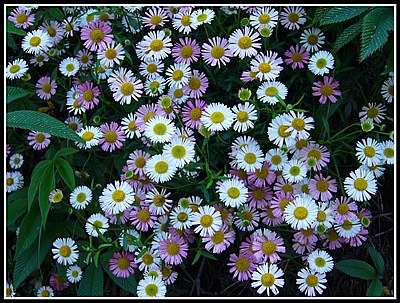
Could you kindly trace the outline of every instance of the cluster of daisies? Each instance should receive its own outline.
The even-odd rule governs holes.
[[[72,210],[85,220],[84,225],[87,235],[96,238],[115,236],[120,247],[108,261],[109,270],[118,278],[138,277],[137,292],[138,297],[165,297],[169,286],[177,280],[180,265],[188,258],[190,246],[200,237],[206,251],[217,255],[231,248],[228,265],[232,278],[242,281],[249,280],[259,294],[277,295],[285,282],[282,256],[287,250],[282,232],[277,227],[283,224],[292,230],[291,244],[295,253],[302,257],[304,265],[297,274],[298,289],[309,297],[321,294],[326,287],[326,274],[335,268],[331,251],[346,246],[360,246],[367,238],[372,213],[361,205],[377,192],[377,180],[383,173],[386,166],[394,164],[394,144],[393,140],[379,141],[371,137],[358,141],[354,150],[360,165],[343,182],[346,195],[339,194],[337,180],[327,173],[331,155],[327,146],[314,141],[310,134],[314,127],[314,118],[294,109],[277,115],[269,121],[265,134],[270,143],[268,148],[260,143],[257,137],[249,135],[260,118],[260,105],[274,106],[286,98],[290,88],[278,78],[284,69],[307,69],[319,79],[310,88],[310,95],[317,97],[320,103],[336,102],[341,93],[338,82],[330,74],[335,64],[333,54],[322,48],[325,44],[325,35],[318,27],[307,28],[296,37],[297,42],[282,54],[273,50],[263,50],[262,41],[270,37],[278,24],[290,31],[299,31],[306,22],[306,12],[302,7],[286,6],[280,11],[274,7],[247,6],[198,7],[192,6],[163,7],[127,6],[98,9],[91,7],[63,7],[66,17],[62,22],[54,20],[40,22],[37,29],[32,28],[38,7],[18,6],[7,18],[26,33],[20,46],[28,59],[16,58],[5,67],[8,81],[31,80],[30,69],[55,65],[60,79],[52,79],[50,74],[39,77],[35,85],[37,98],[47,102],[62,95],[68,115],[64,122],[82,138],[85,143],[74,142],[84,155],[87,150],[109,153],[125,153],[124,146],[133,141],[138,142],[129,154],[118,180],[107,181],[99,197],[86,185],[79,185],[69,193],[56,188],[48,197],[51,204],[66,201]],[[198,144],[200,139],[215,137],[233,129],[236,134],[226,153],[229,164],[228,171],[213,185],[219,201],[211,206],[200,194],[180,195],[163,185],[177,177],[195,180],[201,173],[195,164],[214,160],[205,158]],[[67,268],[66,281],[60,273],[53,273],[47,284],[37,289],[37,296],[51,296],[81,281],[84,270],[77,262],[83,254],[73,238],[56,238],[51,251],[54,261]],[[232,106],[224,102],[224,95],[210,101],[206,95],[211,81],[202,63],[217,71],[247,58],[249,66],[238,76],[243,84],[237,93],[237,102]],[[21,153],[11,153],[11,147],[7,144],[6,153],[12,172],[6,172],[6,191],[10,193],[24,187],[24,177],[18,170],[25,161]],[[137,104],[137,109],[113,121],[96,123],[86,118],[101,107],[113,104],[120,106]],[[368,131],[387,117],[384,103],[370,102],[358,113],[364,130]],[[218,26],[218,14],[235,15],[241,13],[241,26],[229,34],[221,27],[220,36],[200,38],[209,25]],[[31,129],[27,137],[28,145],[35,151],[46,149],[51,143],[51,135]],[[391,103],[394,98],[394,77],[392,73],[382,86],[382,100]],[[134,39],[122,41],[115,31],[116,24]],[[248,233],[237,249],[233,246],[238,231]],[[94,200],[99,206],[95,213],[87,213],[87,208]],[[7,296],[15,296],[12,284],[6,283]],[[151,147],[157,147],[157,152],[150,152]]]

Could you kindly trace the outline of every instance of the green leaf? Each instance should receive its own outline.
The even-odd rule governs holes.
[[[382,282],[377,278],[373,280],[372,280],[367,290],[367,292],[366,296],[371,297],[378,297],[382,295],[382,291],[383,287]]]
[[[341,48],[348,43],[352,41],[361,33],[362,27],[362,21],[360,21],[345,29],[336,39],[334,47],[333,52],[336,52]]]
[[[79,150],[75,148],[70,148],[69,147],[61,149],[55,154],[54,159],[59,158],[59,157],[73,154],[79,152]]]
[[[72,168],[70,164],[65,160],[61,158],[57,158],[56,157],[55,162],[56,167],[62,178],[70,189],[71,189],[72,192],[75,188],[75,176]]]
[[[383,275],[384,267],[385,265],[384,260],[382,256],[376,249],[371,246],[368,247],[368,252],[370,255],[372,259],[376,269],[379,274]]]
[[[13,49],[17,49],[17,45],[14,39],[10,33],[8,33],[6,34],[7,46]]]
[[[55,180],[54,167],[52,163],[44,170],[39,187],[39,207],[41,212],[42,220],[42,225],[45,229],[48,214],[50,209],[51,203],[49,200],[49,196],[51,191],[55,189]]]
[[[14,25],[14,23],[7,19],[6,22],[6,32],[11,34],[15,34],[21,36],[26,36],[27,33],[22,29],[18,28]]]
[[[49,160],[43,160],[35,166],[31,176],[31,182],[28,189],[28,211],[29,211],[33,202],[39,185],[44,171],[46,170],[48,166],[52,165],[51,161]]]
[[[97,268],[92,262],[86,269],[84,273],[80,282],[78,292],[77,290],[77,295],[83,297],[99,297],[103,296],[103,282],[104,278],[103,276],[103,272],[101,268]]]
[[[344,260],[337,262],[336,267],[336,268],[350,276],[363,279],[371,280],[376,278],[376,271],[371,265],[364,261],[362,261],[355,259],[347,259],[349,260]]]
[[[322,20],[321,19],[320,25],[324,25],[341,22],[348,20],[355,17],[359,15],[365,11],[371,8],[372,7],[358,6],[337,6],[329,10]]]
[[[203,250],[202,253],[202,255],[206,257],[207,258],[214,260],[218,260],[216,257],[207,251],[205,250]]]
[[[193,261],[192,261],[191,265],[194,265],[198,260],[202,254],[203,249],[202,251],[201,247],[197,252],[195,256]]]
[[[48,12],[50,16],[54,18],[59,21],[63,21],[65,18],[64,14],[60,9],[56,8],[49,8]]]
[[[362,35],[362,43],[361,48],[360,61],[363,61],[384,45],[388,39],[388,31],[394,31],[394,20],[393,11],[389,8],[380,7],[373,10],[366,15],[363,20]]]
[[[17,256],[13,273],[13,283],[15,290],[20,285],[31,272],[39,268],[45,257],[49,253],[53,243],[57,237],[67,237],[68,235],[64,228],[60,228],[59,224],[60,220],[59,216],[50,219],[47,227],[41,239],[39,248],[38,238],[29,246],[25,249]]]
[[[18,99],[32,95],[32,92],[21,88],[19,87],[10,86],[6,86],[6,103],[8,104]]]
[[[109,261],[112,257],[113,259],[113,254],[110,252],[106,253],[104,253],[101,257],[101,263],[104,270],[115,283],[124,290],[128,292],[129,293],[136,294],[137,288],[137,283],[135,278],[134,275],[131,275],[127,278],[119,278],[114,275],[109,269]]]
[[[39,210],[37,207],[33,207],[26,215],[22,221],[20,227],[20,231],[19,235],[17,239],[16,248],[16,254],[17,256],[24,250],[32,244],[37,238],[39,233],[41,222],[41,218]]]
[[[27,200],[26,198],[24,199],[19,199],[7,204],[7,226],[9,226],[13,223],[27,211]]]
[[[35,111],[27,110],[18,110],[20,111],[8,112],[6,115],[6,126],[11,127],[27,129],[34,130],[50,134],[56,136],[80,142],[81,143],[86,143],[81,137],[65,124],[59,120],[47,114]]]
[[[321,6],[317,8],[315,12],[313,22],[318,22],[322,20],[330,10],[332,8],[330,7],[325,6]]]

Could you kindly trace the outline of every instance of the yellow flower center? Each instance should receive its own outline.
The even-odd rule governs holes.
[[[243,219],[248,221],[252,221],[253,220],[253,216],[252,212],[248,211],[245,211],[242,215]]]
[[[342,228],[346,230],[351,230],[353,226],[353,223],[352,222],[348,220],[344,220],[343,225],[342,223]]]
[[[310,45],[316,45],[318,42],[318,37],[314,34],[310,34],[307,38],[307,43]]]
[[[303,57],[301,53],[293,53],[291,57],[292,61],[295,62],[300,62],[302,61]]]
[[[271,21],[271,17],[267,14],[262,14],[258,17],[258,21],[261,23],[259,24],[267,24]]]
[[[160,207],[164,205],[165,201],[165,197],[163,195],[159,194],[157,195],[155,195],[153,199],[153,202],[156,207]]]
[[[225,119],[225,117],[223,113],[218,111],[213,112],[210,116],[210,119],[212,123],[217,123],[215,124],[223,122]]]
[[[89,90],[85,90],[85,93],[84,91],[83,96],[84,100],[89,102],[93,101],[94,97],[94,92],[92,90],[88,89]]]
[[[117,133],[114,131],[110,130],[105,133],[105,141],[109,143],[113,143],[117,141],[118,137]]]
[[[86,141],[91,141],[94,137],[94,133],[89,131],[88,131],[84,133],[83,132],[82,139]]]
[[[183,212],[180,212],[177,216],[178,221],[184,223],[182,222],[186,222],[188,219],[188,217],[187,213]]]
[[[143,122],[148,122],[150,118],[151,118],[156,115],[155,114],[154,112],[149,112],[147,113],[146,114],[143,119],[145,121]]]
[[[79,275],[78,271],[74,270],[73,272],[72,270],[71,276],[75,278],[77,278]]]
[[[104,13],[99,16],[99,20],[104,21],[105,22],[109,20],[109,15],[106,13]]]
[[[299,118],[294,118],[296,119],[293,119],[292,123],[292,127],[298,131],[304,130],[304,129],[306,125],[305,121],[303,119]]]
[[[251,47],[252,46],[252,42],[251,38],[247,36],[244,36],[240,38],[237,43],[238,43],[239,48],[243,49],[247,49]]]
[[[193,48],[190,46],[185,46],[181,49],[180,53],[183,58],[190,58],[193,54]]]
[[[219,244],[223,242],[224,238],[224,233],[221,231],[216,231],[212,237],[211,238],[212,242],[216,244]]]
[[[135,164],[137,168],[142,168],[144,167],[146,163],[146,159],[143,157],[137,157],[135,160]]]
[[[112,193],[112,197],[115,202],[122,202],[125,198],[126,195],[125,195],[124,191],[120,190],[116,190]]]
[[[46,29],[48,30],[47,31],[51,38],[52,37],[56,36],[57,31],[56,30],[54,27],[50,27]]]
[[[310,274],[306,279],[306,284],[310,287],[316,287],[318,284],[318,277],[314,275]]]
[[[288,15],[287,17],[289,22],[292,23],[296,23],[299,19],[300,18],[298,14],[293,12],[289,14]]]
[[[109,49],[107,49],[105,53],[105,57],[110,60],[111,60],[115,59],[117,55],[117,51],[115,49],[111,48]]]
[[[157,52],[164,48],[163,47],[164,45],[162,40],[154,39],[156,40],[153,40],[150,44],[150,48],[151,50]]]
[[[169,167],[167,162],[163,161],[160,161],[155,164],[154,169],[158,174],[162,174],[166,172],[167,172],[168,168]]]
[[[260,188],[256,188],[253,192],[253,196],[255,200],[262,200],[264,198],[265,194],[264,190],[263,190]]]
[[[130,121],[128,125],[128,129],[131,131],[135,131],[137,128],[135,124],[135,121]]]
[[[272,86],[270,87],[268,87],[265,91],[265,95],[270,97],[274,97],[275,95],[274,93],[278,94],[279,92],[277,88]]]
[[[290,200],[288,199],[282,199],[280,202],[279,206],[282,211],[284,211],[287,206],[290,202]]]
[[[191,23],[190,19],[191,17],[190,15],[186,15],[182,17],[181,20],[181,24],[185,26],[189,26]]]
[[[254,164],[256,162],[257,158],[255,154],[251,152],[247,152],[249,153],[246,153],[244,157],[244,161],[249,164]]]
[[[154,297],[158,292],[158,287],[157,285],[152,283],[153,284],[148,284],[145,289],[146,295],[150,297]]]
[[[173,147],[171,152],[173,157],[178,159],[182,159],[186,154],[186,148],[182,145],[177,145]]]
[[[302,206],[299,206],[295,208],[294,213],[293,213],[295,218],[298,220],[304,220],[308,215],[308,211],[306,207]]]
[[[258,68],[260,72],[265,73],[269,73],[271,70],[272,69],[270,64],[266,62],[262,62],[259,66]]]
[[[199,120],[201,117],[201,109],[197,108],[193,108],[190,112],[190,118],[195,121]]]
[[[200,218],[200,224],[205,228],[207,228],[211,226],[213,222],[213,217],[211,215],[205,214]]]
[[[28,16],[27,15],[22,13],[23,14],[18,14],[16,17],[16,19],[17,23],[21,24],[25,23],[28,19]]]
[[[150,213],[147,209],[143,209],[138,212],[138,219],[142,222],[148,222],[150,218]]]
[[[50,92],[52,88],[51,84],[47,83],[45,83],[44,85],[43,83],[42,90],[45,94],[46,93],[50,93]]]
[[[175,70],[172,74],[171,76],[173,80],[178,81],[182,79],[184,75],[183,71],[181,70]]]
[[[320,69],[325,68],[327,64],[327,60],[325,58],[321,58],[316,61],[316,66]]]
[[[62,257],[67,258],[72,254],[71,249],[68,245],[64,245],[59,248],[59,253]]]
[[[13,73],[13,74],[18,72],[18,71],[22,68],[18,65],[15,64],[10,67],[10,72]]]
[[[368,182],[363,178],[357,178],[354,182],[354,186],[356,190],[361,191],[363,191],[367,189],[368,187]]]
[[[153,131],[156,135],[160,136],[164,135],[167,131],[167,126],[163,123],[158,123],[153,126]]]
[[[222,58],[224,56],[225,52],[224,48],[220,46],[215,46],[211,49],[210,53],[213,58],[218,59]]]
[[[320,91],[323,96],[331,96],[333,92],[333,90],[332,86],[331,86],[327,84],[326,84],[321,87]]]
[[[129,82],[126,82],[122,84],[120,88],[121,93],[125,96],[131,96],[134,91],[134,86],[133,84]]]
[[[241,257],[236,261],[235,266],[238,271],[243,272],[247,271],[249,269],[250,265],[249,261],[245,258],[243,257]]]
[[[44,297],[49,297],[50,296],[50,292],[48,290],[44,290],[41,292],[41,296]]]
[[[368,157],[374,157],[376,153],[375,147],[374,149],[372,146],[366,146],[364,149],[364,154]]]
[[[282,186],[282,190],[286,193],[289,192],[293,192],[294,190],[293,186],[290,184],[286,184]]]
[[[248,122],[249,115],[248,117],[248,112],[244,111],[239,111],[237,114],[237,120],[242,123],[246,122],[247,120]]]
[[[201,14],[197,16],[197,20],[198,22],[202,22],[206,20],[208,16],[209,15],[202,13],[204,14]]]
[[[309,157],[315,157],[313,158],[317,159],[317,161],[321,159],[322,155],[320,151],[316,149],[313,149],[309,151],[307,155]]]
[[[92,32],[90,34],[90,38],[93,42],[97,43],[101,42],[104,38],[104,34],[103,31],[99,29],[94,29],[96,30],[92,30]]]
[[[391,85],[387,88],[388,93],[392,96],[394,96],[394,85],[393,84]]]
[[[275,165],[279,165],[282,161],[282,157],[280,155],[276,154],[277,155],[273,155],[271,158],[271,163]]]
[[[327,217],[325,212],[320,210],[319,210],[317,214],[317,221],[319,222],[323,222],[325,221]]]
[[[130,265],[130,261],[126,258],[123,257],[118,259],[118,268],[124,270],[128,269]]]
[[[180,250],[180,246],[176,243],[169,243],[167,246],[166,250],[169,255],[174,256],[179,254]]]
[[[76,197],[76,201],[79,203],[83,203],[86,199],[86,194],[82,192],[80,192]]]
[[[320,192],[325,192],[327,191],[329,187],[329,183],[324,179],[319,180],[316,184],[316,189]]]
[[[150,22],[151,24],[156,26],[157,25],[161,23],[162,21],[162,20],[161,16],[155,15],[151,17]]]
[[[183,97],[183,93],[182,89],[176,89],[173,94],[175,98],[179,98],[178,99]],[[189,86],[190,84],[192,81],[192,79],[189,83]]]
[[[266,273],[262,275],[261,280],[262,285],[266,287],[272,287],[270,286],[274,285],[275,279],[274,275],[270,273]]]
[[[390,147],[386,148],[385,148],[383,152],[386,157],[389,158],[393,158],[394,156],[394,149]]]
[[[44,134],[40,133],[37,133],[35,136],[35,140],[37,143],[41,143],[44,142],[45,138]]]
[[[298,176],[300,174],[300,170],[301,171],[299,166],[292,166],[289,171],[289,173],[293,176]]]
[[[301,229],[301,233],[305,236],[308,237],[312,235],[314,231],[314,229],[312,228],[308,228],[310,229]]]
[[[148,64],[146,68],[147,72],[152,73],[156,72],[157,71],[157,67],[156,64],[152,63]]]
[[[317,267],[321,267],[321,268],[325,266],[326,265],[326,261],[325,259],[321,257],[317,257],[315,260],[315,264]]]
[[[262,252],[267,255],[271,255],[271,254],[275,253],[276,249],[276,244],[272,241],[265,241],[262,245]]]
[[[33,48],[34,47],[38,46],[41,42],[41,38],[36,36],[35,36],[31,38],[30,40],[30,44]]]
[[[194,90],[198,90],[200,88],[201,84],[201,82],[199,78],[191,78],[188,85],[189,85],[190,89]]]
[[[153,262],[153,257],[149,254],[145,254],[142,256],[142,260],[145,265],[151,265]]]
[[[233,199],[235,199],[239,197],[240,196],[240,192],[238,188],[234,187],[232,187],[227,190],[227,192],[228,196]]]
[[[14,183],[14,179],[12,178],[7,178],[6,181],[6,185],[8,186],[12,186]]]

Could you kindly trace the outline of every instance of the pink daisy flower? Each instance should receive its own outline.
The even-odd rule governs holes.
[[[51,98],[56,92],[57,85],[55,80],[51,80],[49,76],[44,76],[40,78],[35,86],[37,87],[36,93],[38,97],[44,100],[47,100]]]
[[[144,151],[140,150],[136,150],[129,154],[129,158],[126,163],[127,163],[128,169],[133,171],[134,173],[140,175],[138,176],[143,176],[146,174],[145,171],[145,166],[147,162],[147,161],[150,157],[150,154]]]
[[[101,146],[102,150],[107,151],[113,152],[114,150],[119,149],[123,146],[123,142],[127,139],[125,133],[118,124],[119,123],[114,122],[110,122],[110,124],[106,123],[99,126],[104,135],[99,141],[99,143]]]
[[[109,260],[109,270],[112,271],[113,275],[114,275],[119,278],[129,278],[131,274],[134,274],[135,270],[136,267],[137,269],[137,265],[134,260],[134,255],[128,252],[116,252],[113,254],[113,258]]]
[[[93,82],[84,82],[84,83],[77,86],[76,94],[80,96],[75,100],[81,105],[81,106],[87,110],[89,109],[93,109],[99,102],[98,96],[100,95],[100,89],[96,86],[95,86]]]
[[[269,206],[261,212],[262,222],[262,223],[266,225],[267,226],[276,226],[281,224],[284,222],[284,218],[283,214],[279,216],[276,216],[273,214],[273,210],[275,210]]]
[[[251,255],[254,257],[255,250],[254,252],[253,248],[253,244],[255,236],[257,231],[255,231],[247,237],[240,243],[239,248],[239,253],[242,255]]]
[[[80,69],[81,68],[88,68],[92,66],[93,64],[93,57],[92,53],[88,50],[86,49],[82,49],[84,50],[79,50],[76,56],[76,58],[79,62]]]
[[[38,150],[44,149],[48,147],[50,143],[50,141],[51,135],[41,132],[33,130],[32,129],[29,133],[27,138],[29,142],[28,142],[30,146],[33,146],[33,149]]]
[[[326,147],[317,143],[311,143],[307,146],[302,148],[299,153],[299,159],[301,159],[306,165],[309,170],[311,168],[318,171],[320,170],[327,165],[330,161],[330,154]],[[308,158],[311,157],[315,158],[316,162],[315,166],[310,167],[309,165]]]
[[[163,112],[161,108],[154,103],[150,103],[152,104],[144,104],[139,107],[136,111],[134,115],[137,119],[136,121],[136,125],[142,133],[143,133],[145,129],[145,125],[150,119],[151,118],[157,115],[162,115]]]
[[[21,28],[25,29],[33,25],[35,17],[35,14],[31,14],[29,10],[25,8],[21,7],[16,7],[10,14],[10,16],[8,16],[8,20],[9,20],[14,23],[14,24],[17,28]]]
[[[287,50],[283,55],[289,58],[284,59],[284,62],[288,65],[292,64],[291,65],[292,69],[300,68],[304,68],[305,65],[307,65],[310,57],[310,55],[303,46],[297,44],[294,46],[290,46],[289,50]]]
[[[284,253],[286,252],[286,247],[284,246],[284,242],[281,237],[277,236],[275,232],[267,230],[260,235],[256,236],[253,242],[253,250],[255,251],[254,255],[257,260],[265,263],[268,259],[270,263],[275,263],[281,259],[277,252]]]
[[[201,72],[198,70],[193,70],[189,80],[189,83],[182,87],[182,90],[185,95],[189,95],[190,98],[201,98],[204,94],[209,85],[209,83],[208,79],[205,74],[205,73]]]
[[[339,82],[335,81],[335,83],[333,77],[324,76],[323,81],[314,82],[313,85],[312,90],[315,91],[311,94],[314,96],[320,96],[319,102],[322,104],[326,103],[327,99],[333,103],[336,103],[337,99],[335,96],[341,96],[341,92],[335,88],[339,87]]]
[[[219,69],[222,63],[224,66],[231,61],[229,58],[234,56],[229,49],[229,43],[227,39],[216,36],[208,39],[209,44],[203,42],[201,51],[203,60],[211,66],[216,66],[217,64]]]
[[[306,243],[314,244],[318,241],[318,237],[316,236],[317,232],[315,229],[310,227],[311,228],[305,229],[301,229],[293,235],[293,238],[301,244],[305,245]]]
[[[276,181],[273,186],[273,190],[276,191],[282,191],[286,193],[291,192],[289,193],[293,193],[295,192],[297,188],[297,184],[286,180],[281,176],[277,177]]]
[[[205,248],[209,251],[213,250],[211,251],[214,253],[218,254],[225,250],[234,242],[235,238],[235,232],[234,230],[229,228],[227,224],[223,224],[220,229],[221,230],[216,231],[213,236],[206,235],[206,236],[202,238],[202,242],[205,243]]]
[[[229,258],[230,262],[226,264],[230,267],[229,273],[233,273],[233,278],[236,278],[236,276],[239,281],[245,281],[251,279],[253,273],[257,268],[257,261],[253,254],[246,254],[239,253],[238,257],[235,253],[232,253]]]
[[[323,246],[324,248],[328,247],[330,250],[334,250],[342,247],[342,244],[346,243],[346,239],[340,237],[336,230],[333,228],[330,229],[325,232],[327,233],[321,234],[321,237],[324,242],[323,241]]]
[[[111,43],[114,37],[112,33],[112,29],[110,25],[106,22],[100,20],[89,22],[87,27],[81,27],[81,40],[85,41],[84,46],[91,51],[103,51],[106,47],[106,43]]]
[[[173,45],[171,54],[175,62],[179,64],[185,64],[189,65],[194,62],[197,62],[200,55],[200,48],[196,40],[189,37],[185,37],[183,38],[179,38],[179,42],[177,42]]]
[[[104,213],[105,217],[109,219],[109,223],[112,224],[125,224],[129,219],[130,213],[133,207],[131,207],[133,206],[129,207],[125,210],[117,214],[114,214],[106,212]]]
[[[314,178],[311,179],[308,184],[309,188],[309,192],[314,198],[316,200],[326,201],[331,199],[332,197],[332,192],[336,194],[337,190],[336,180],[329,176],[325,178],[320,172],[319,175],[315,175]]]
[[[145,16],[143,16],[143,26],[147,27],[154,30],[157,26],[161,28],[163,28],[168,18],[168,15],[165,9],[161,7],[152,7],[154,8],[149,8],[149,10],[145,12]]]
[[[269,161],[264,161],[262,167],[254,171],[249,173],[248,180],[250,184],[253,184],[258,187],[263,187],[267,185],[267,184],[270,185],[274,182],[276,178],[276,173],[275,175],[274,170],[271,169],[271,163],[267,162]]]
[[[353,237],[346,239],[346,242],[350,244],[348,245],[351,247],[358,247],[362,245],[367,239],[368,230],[365,228],[361,228],[360,232],[359,232]]]
[[[213,205],[215,209],[219,211],[221,216],[221,221],[222,219],[223,224],[227,224],[228,222],[232,221],[234,217],[233,215],[227,207],[222,203],[218,203]]]
[[[247,201],[249,202],[249,205],[254,207],[258,209],[266,208],[267,205],[268,207],[268,201],[272,200],[273,194],[273,193],[269,186],[257,186],[249,181],[250,185],[247,187],[249,188]]]
[[[249,204],[245,203],[244,206],[243,210],[238,215],[235,219],[234,222],[235,226],[237,226],[239,230],[246,231],[252,231],[256,228],[258,227],[260,219],[260,214],[258,210],[254,207]]]
[[[336,198],[334,203],[331,206],[332,211],[334,216],[337,223],[340,224],[344,223],[345,219],[351,221],[357,217],[356,212],[357,214],[358,208],[358,207],[356,203],[349,198],[348,198],[341,196],[340,199]]]
[[[135,228],[136,230],[140,230],[144,232],[148,231],[151,228],[153,228],[154,224],[157,219],[157,215],[153,214],[149,211],[149,207],[144,205],[140,205],[142,206],[134,206],[130,214],[130,217],[131,223]]]
[[[185,126],[193,129],[197,129],[201,122],[201,117],[203,112],[207,105],[205,101],[199,99],[195,99],[194,101],[190,100],[183,106],[182,111],[182,119]]]
[[[170,225],[169,227],[168,225],[168,231],[170,234],[171,235],[177,235],[183,238],[183,239],[188,245],[194,243],[196,240],[196,234],[195,234],[193,229],[189,228],[184,228],[182,229],[176,228]]]
[[[310,253],[315,250],[316,244],[314,243],[310,243],[308,242],[304,244],[300,243],[298,240],[294,239],[294,243],[292,246],[294,251],[298,254],[303,255],[302,258],[304,259],[305,257],[304,255]]]
[[[233,176],[237,176],[247,187],[248,183],[248,179],[249,173],[242,169],[237,168],[237,164],[233,163],[231,170],[230,168],[229,173]],[[234,162],[233,160],[232,162]]]
[[[177,265],[182,263],[184,258],[188,257],[187,256],[188,245],[182,237],[176,234],[172,235],[166,239],[161,240],[158,247],[160,258],[166,263],[172,265]]]
[[[251,82],[255,80],[258,73],[259,72],[254,72],[250,70],[245,70],[247,71],[243,71],[240,77],[240,80],[245,83]]]
[[[284,212],[284,210],[288,204],[292,201],[293,201],[293,194],[294,193],[290,192],[279,191],[275,193],[275,195],[270,202],[270,205],[272,209],[272,213],[277,217],[283,216]]]
[[[62,291],[66,289],[69,285],[69,282],[63,279],[62,275],[60,274],[52,274],[50,278],[49,283],[52,288],[57,291]]]

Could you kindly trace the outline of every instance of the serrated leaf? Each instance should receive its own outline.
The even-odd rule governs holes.
[[[376,249],[371,246],[369,246],[368,249],[368,251],[372,259],[376,269],[379,274],[383,275],[384,267],[385,265],[384,260],[382,256]]]
[[[15,34],[21,36],[26,36],[27,33],[22,29],[18,28],[14,25],[14,23],[7,19],[6,22],[6,32],[11,34]]]
[[[360,61],[364,60],[370,56],[387,42],[388,38],[388,31],[394,30],[394,18],[393,11],[388,8],[384,8],[380,7],[373,10],[366,15],[363,20],[362,35],[362,43],[361,48]]]
[[[8,112],[6,115],[6,126],[11,127],[27,129],[34,130],[50,134],[56,136],[80,142],[81,144],[86,142],[75,132],[65,124],[59,120],[47,114],[39,112],[28,110],[18,110],[20,111]]]
[[[370,297],[378,297],[382,295],[382,290],[383,286],[381,281],[379,279],[376,279],[372,280],[367,290],[367,294],[366,295]]]
[[[64,14],[60,9],[56,8],[49,8],[48,10],[48,14],[52,17],[59,21],[63,21],[65,18]]]
[[[108,253],[104,253],[101,257],[101,263],[104,270],[115,283],[124,290],[130,293],[135,294],[136,294],[137,288],[137,283],[135,278],[134,275],[131,275],[127,278],[119,278],[114,275],[109,269],[109,260],[113,257],[113,253],[109,252]]]
[[[24,199],[19,199],[7,204],[7,226],[11,225],[13,223],[27,211],[27,200],[26,198]]]
[[[48,214],[50,209],[51,203],[49,200],[49,196],[51,191],[55,189],[55,179],[54,168],[52,164],[51,162],[51,164],[47,166],[43,173],[39,187],[39,206],[42,218],[42,227],[45,228]]]
[[[341,22],[351,19],[359,15],[367,10],[371,8],[372,7],[358,6],[338,6],[331,9],[330,9],[320,22],[320,25],[324,25]]]
[[[75,148],[68,148],[70,147],[61,149],[55,154],[54,159],[64,156],[73,154],[79,152],[79,150]]]
[[[18,87],[10,86],[6,86],[6,103],[8,104],[12,102],[21,98],[26,97],[32,95],[32,92]]]
[[[328,13],[331,8],[332,7],[321,6],[317,8],[315,12],[313,22],[318,22],[324,18],[327,13]]]
[[[337,51],[345,45],[350,42],[354,39],[360,34],[361,34],[362,26],[362,21],[360,21],[345,29],[336,39],[333,52]]]
[[[336,263],[336,268],[350,276],[363,279],[371,280],[376,278],[376,271],[371,265],[364,261],[362,261],[355,259],[349,259],[347,260],[343,260]]]
[[[92,262],[86,269],[84,273],[80,282],[79,288],[76,295],[83,297],[99,297],[103,296],[103,281],[104,283],[103,271],[101,268],[97,268]]]
[[[43,174],[48,165],[52,165],[50,160],[44,160],[37,164],[34,169],[31,176],[31,182],[28,189],[28,211],[29,211],[33,202],[38,188]]]
[[[71,189],[72,192],[75,188],[75,176],[72,168],[70,164],[65,160],[61,158],[56,158],[54,162],[55,162],[56,167],[62,178],[70,189]]]
[[[41,224],[41,216],[38,208],[34,206],[25,216],[21,223],[19,237],[18,235],[16,246],[16,255],[18,255],[24,250],[28,247],[37,239],[39,232]]]

